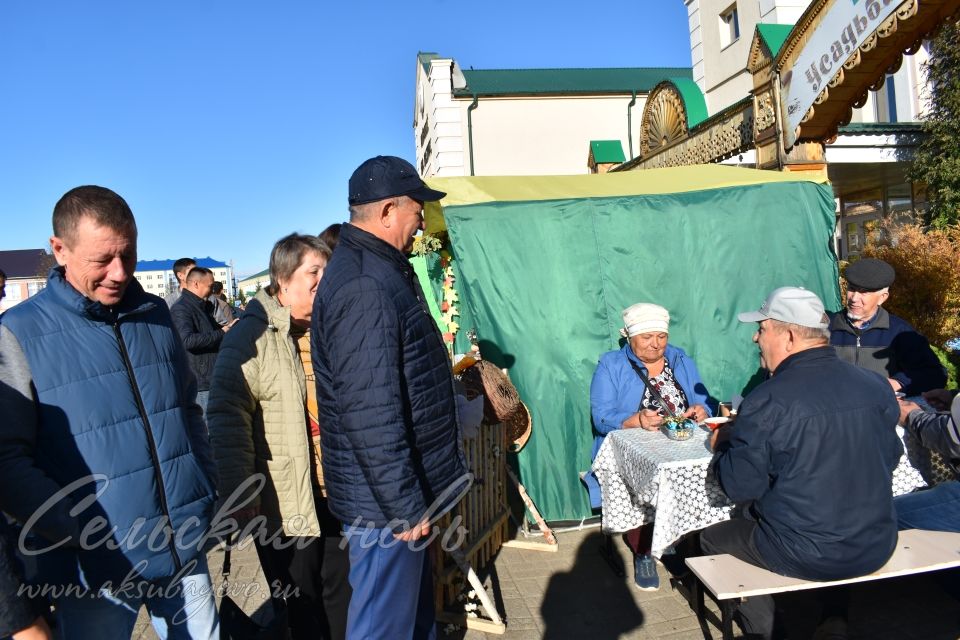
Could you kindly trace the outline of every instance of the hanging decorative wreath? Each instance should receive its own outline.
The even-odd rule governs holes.
[[[422,256],[439,251],[443,248],[444,238],[437,235],[425,233],[415,237],[411,253],[416,256]]]
[[[454,287],[455,279],[452,264],[452,258],[442,256],[441,261],[444,277],[442,286],[443,298],[440,304],[441,319],[446,326],[446,331],[442,333],[444,341],[451,348],[460,325],[454,319],[460,316],[457,304],[459,300],[457,291]]]

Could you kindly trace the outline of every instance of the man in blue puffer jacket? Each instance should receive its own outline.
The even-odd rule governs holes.
[[[423,202],[440,200],[445,194],[427,188],[411,165],[400,158],[379,156],[362,163],[349,180],[350,223],[342,226],[339,242],[318,289],[312,319],[312,356],[317,385],[323,468],[330,510],[344,525],[349,545],[351,596],[347,627],[347,638],[433,638],[435,629],[430,567],[423,539],[430,533],[430,521],[439,516],[469,479],[460,447],[450,363],[439,332],[428,311],[423,292],[405,255],[411,248],[414,235],[423,228]]]
[[[34,535],[32,547],[20,551],[37,555],[38,581],[51,587],[62,638],[124,638],[132,632],[140,605],[146,605],[160,638],[216,638],[218,622],[203,544],[215,498],[212,458],[200,409],[195,403],[196,382],[164,301],[144,291],[133,277],[136,261],[136,224],[128,205],[118,194],[98,186],[75,188],[63,196],[54,209],[51,247],[59,266],[50,271],[46,289],[0,316],[0,466],[0,503]]]

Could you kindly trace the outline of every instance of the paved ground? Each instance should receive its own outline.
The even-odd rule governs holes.
[[[452,640],[486,640],[579,639],[602,640],[621,638],[636,640],[659,639],[670,640],[701,639],[705,637],[682,592],[669,586],[665,570],[661,567],[662,588],[656,592],[641,592],[632,585],[632,570],[623,578],[617,578],[598,553],[602,537],[597,529],[559,534],[560,550],[554,553],[503,548],[489,571],[481,575],[507,624],[507,632],[500,636],[440,625],[439,637]],[[950,597],[942,584],[948,576],[944,572],[912,578],[892,579],[854,587],[851,595],[850,638],[867,640],[955,640],[960,637],[960,600]],[[265,606],[266,587],[253,549],[235,553],[231,592],[233,599],[256,618],[269,617],[269,606]],[[801,593],[783,601],[791,638],[808,638],[812,633],[819,611],[815,596]],[[141,616],[134,638],[156,638],[145,617]],[[223,553],[217,548],[209,554],[211,571],[218,575]],[[619,539],[615,545],[623,560],[628,561],[628,553]],[[720,637],[714,624],[710,624],[711,637]],[[960,576],[954,572],[951,579],[960,584]]]

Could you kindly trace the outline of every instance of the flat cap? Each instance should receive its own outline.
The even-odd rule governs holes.
[[[852,263],[846,268],[844,276],[849,286],[865,291],[876,291],[891,285],[895,279],[895,272],[892,266],[882,260],[871,258],[864,258]]]

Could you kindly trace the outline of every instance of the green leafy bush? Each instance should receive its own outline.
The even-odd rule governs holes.
[[[945,228],[960,222],[960,146],[957,142],[960,135],[960,25],[954,20],[946,20],[932,40],[929,60],[924,66],[930,93],[929,107],[922,116],[923,136],[916,150],[909,176],[912,181],[926,183],[929,208],[926,214],[927,219],[934,227]]]
[[[932,345],[932,349],[947,372],[948,376],[948,380],[945,388],[950,389],[954,389],[958,388],[958,378],[957,374],[960,363],[960,353],[948,351]]]
[[[890,289],[890,297],[883,307],[909,322],[934,345],[942,347],[946,341],[960,336],[960,226],[950,226],[940,229],[926,229],[915,223],[906,224],[889,221],[881,225],[879,232],[867,242],[863,256],[882,259],[892,265],[896,272],[896,281]]]

